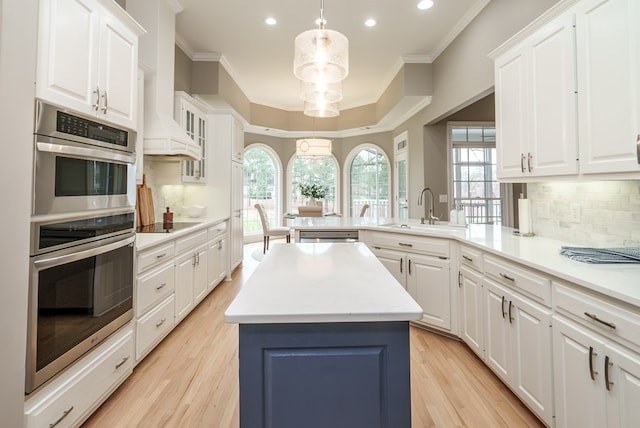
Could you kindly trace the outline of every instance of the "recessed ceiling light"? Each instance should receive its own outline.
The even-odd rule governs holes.
[[[272,17],[269,17],[265,19],[265,23],[268,25],[272,26],[277,24],[277,20],[276,19]]]
[[[431,8],[434,4],[435,3],[431,0],[423,0],[419,2],[417,6],[419,10],[420,9],[423,10]]]
[[[372,18],[365,20],[365,25],[368,27],[374,27],[376,24],[376,20]]]

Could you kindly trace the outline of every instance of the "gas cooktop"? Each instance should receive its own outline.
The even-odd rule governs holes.
[[[167,224],[160,222],[149,225],[138,227],[136,230],[137,233],[169,233],[188,228],[189,228],[201,223],[197,222],[175,222]]]

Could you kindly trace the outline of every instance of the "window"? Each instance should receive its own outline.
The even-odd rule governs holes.
[[[244,200],[243,204],[244,210],[244,235],[262,235],[262,227],[258,213],[254,206],[257,202],[263,204],[268,218],[273,225],[278,224],[281,217],[279,192],[281,179],[281,168],[276,154],[267,145],[255,144],[246,149],[244,153]]]
[[[308,203],[307,199],[301,195],[299,185],[302,184],[316,184],[328,187],[328,195],[322,200],[324,213],[333,212],[338,210],[337,202],[339,196],[337,192],[338,186],[338,168],[337,163],[334,157],[303,157],[294,155],[291,160],[289,166],[289,172],[290,182],[289,191],[289,211],[297,214],[297,207]]]
[[[495,125],[466,126],[462,125],[450,125],[452,184],[452,205],[464,210],[469,223],[486,223],[499,225],[503,224],[502,209],[501,187],[496,178],[497,174],[495,140]]]
[[[365,145],[355,149],[347,159],[351,159],[348,171],[349,197],[348,206],[350,211],[348,215],[354,217],[359,216],[362,208],[365,204],[370,205],[365,217],[391,217],[391,210],[389,196],[390,181],[389,176],[390,167],[388,159],[382,150],[372,145]]]

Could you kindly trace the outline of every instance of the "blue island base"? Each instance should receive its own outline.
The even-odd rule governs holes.
[[[411,414],[409,336],[409,323],[405,321],[394,322],[267,324],[239,324],[240,428],[343,428],[411,428]]]

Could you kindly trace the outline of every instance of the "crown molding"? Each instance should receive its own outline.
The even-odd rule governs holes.
[[[470,23],[486,6],[491,0],[478,0],[461,18],[436,48],[432,55],[434,61]]]
[[[174,14],[178,14],[184,10],[184,8],[180,2],[179,0],[165,0],[166,4],[171,8]]]

